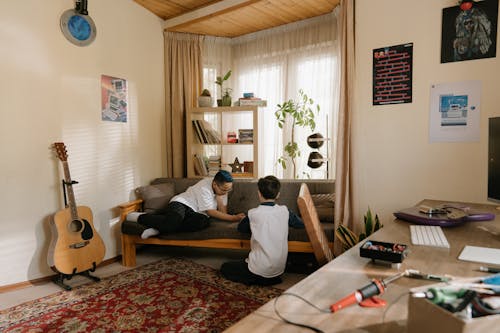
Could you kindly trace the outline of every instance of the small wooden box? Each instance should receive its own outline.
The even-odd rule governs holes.
[[[481,317],[465,320],[456,316],[452,313],[434,304],[427,299],[410,296],[409,302],[407,328],[407,333],[441,333],[445,332],[462,333],[496,332],[500,326],[500,314]]]

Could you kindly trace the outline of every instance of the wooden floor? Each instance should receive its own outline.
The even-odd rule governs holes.
[[[235,260],[247,257],[247,251],[243,251],[210,249],[184,248],[157,246],[148,246],[137,251],[137,266],[143,265],[169,256],[187,258],[196,262],[218,269],[222,263],[228,260]],[[6,309],[19,304],[48,295],[63,290],[52,282],[44,282],[26,288],[0,293],[0,310]],[[121,265],[121,260],[98,268],[92,275],[100,277],[104,277],[117,274],[130,269]],[[285,273],[283,277],[283,282],[275,287],[285,290],[301,280],[307,276],[305,274],[291,273]],[[77,276],[69,280],[65,280],[65,283],[73,287],[81,284],[88,283],[89,279],[81,276]]]

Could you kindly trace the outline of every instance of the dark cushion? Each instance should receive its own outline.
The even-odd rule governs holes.
[[[241,233],[237,229],[238,222],[228,222],[211,219],[209,227],[201,231],[193,232],[183,232],[157,236],[157,237],[161,239],[186,240],[226,239],[250,239],[250,235]],[[136,222],[124,221],[121,226],[121,229],[124,234],[139,235],[145,230],[145,227]],[[289,241],[301,241],[308,242],[309,240],[305,229],[301,229],[289,228]],[[333,242],[334,234],[334,225],[331,223],[324,223],[323,228],[330,242]]]

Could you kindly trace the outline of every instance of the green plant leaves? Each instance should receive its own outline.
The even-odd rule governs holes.
[[[317,104],[314,113],[312,106],[314,104],[314,100],[306,95],[302,89],[299,89],[299,98],[297,101],[289,100],[277,105],[278,109],[275,111],[275,115],[279,128],[283,129],[286,121],[289,116],[292,120],[292,133],[290,142],[285,145],[284,150],[287,156],[282,156],[278,159],[278,163],[286,170],[286,157],[290,158],[294,167],[293,173],[295,176],[295,163],[294,159],[298,156],[300,156],[300,151],[298,145],[295,141],[294,136],[294,130],[295,126],[305,127],[311,129],[309,130],[314,131],[316,127],[315,119],[315,115],[319,113],[320,108]]]
[[[343,225],[339,225],[335,232],[335,233],[343,245],[344,251],[352,247],[372,234],[384,226],[381,224],[377,214],[375,215],[375,219],[373,219],[373,215],[369,207],[364,217],[364,233],[363,231],[357,236],[350,229]]]

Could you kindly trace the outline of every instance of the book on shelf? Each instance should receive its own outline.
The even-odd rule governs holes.
[[[221,164],[221,156],[219,155],[213,155],[209,157],[208,162],[208,175],[211,176],[215,176],[216,173],[220,170]]]
[[[239,138],[238,141],[243,144],[246,143],[253,143],[253,129],[240,129],[238,130],[239,134]]]
[[[200,156],[195,154],[193,157],[193,163],[194,167],[195,175],[202,176],[207,176],[208,174],[208,169],[203,158],[203,157]]]
[[[209,122],[201,119],[200,123],[202,127],[205,131],[207,135],[207,138],[208,142],[206,143],[215,144],[220,144],[221,142],[220,136],[219,132],[215,130]]]
[[[200,125],[198,120],[192,120],[193,127],[196,139],[197,139],[198,143],[207,143],[207,140],[206,135],[202,129]]]
[[[221,143],[220,134],[212,127],[210,123],[204,120],[192,120],[193,127],[196,139],[198,143],[209,144],[217,144]]]
[[[238,103],[241,106],[257,106],[266,107],[267,105],[267,100],[263,100],[259,98],[254,97],[252,98],[239,98]]]

